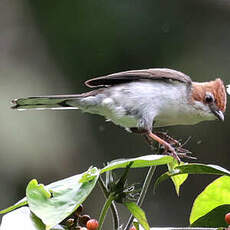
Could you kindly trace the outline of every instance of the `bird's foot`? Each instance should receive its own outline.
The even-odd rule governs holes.
[[[179,157],[182,158],[192,159],[194,160],[198,158],[194,157],[193,157],[188,154],[192,154],[192,152],[187,149],[183,148],[185,144],[186,145],[187,144],[191,137],[188,138],[183,144],[179,141],[176,140],[170,136],[165,132],[155,132],[156,135],[168,143],[172,146],[174,147],[174,149]]]
[[[181,161],[178,154],[177,155],[176,149],[169,144],[169,143],[166,142],[161,144],[164,146],[164,153],[171,156],[179,163],[181,162]]]
[[[197,159],[194,157],[192,157],[186,154],[191,154],[191,152],[183,147],[189,140],[189,139],[183,144],[173,138],[166,133],[164,132],[158,132],[152,133],[152,132],[145,129],[133,128],[129,129],[134,133],[140,134],[144,136],[146,141],[153,151],[155,151],[154,144],[154,140],[158,142],[159,144],[163,146],[164,149],[163,154],[166,154],[171,156],[179,162],[181,162],[180,158]]]
[[[189,155],[187,154],[192,152],[181,153],[179,152],[176,154],[181,158],[185,158],[193,160],[197,160],[197,158]]]
[[[175,148],[169,143],[157,135],[153,133],[150,131],[146,134],[146,138],[150,140],[150,141],[154,140],[158,142],[158,143],[164,147],[164,153],[171,156],[179,162],[181,162],[181,161],[177,153],[176,152]]]
[[[175,148],[171,146],[171,147],[174,151],[173,155],[172,156],[177,160],[178,159],[174,157],[174,153],[176,153],[177,157],[180,158],[185,158],[193,160],[195,160],[198,158],[190,156],[189,154],[191,154],[191,151],[188,150],[181,147],[177,147]],[[168,150],[166,146],[166,150],[165,148],[164,153],[169,154],[167,155],[171,155],[172,154],[168,153]],[[171,152],[173,151],[169,149],[170,153]]]

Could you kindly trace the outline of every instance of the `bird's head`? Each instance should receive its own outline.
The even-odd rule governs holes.
[[[200,110],[202,114],[203,115],[207,117],[207,119],[213,119],[218,118],[219,120],[224,121],[224,113],[226,109],[227,99],[226,91],[225,86],[222,80],[218,78],[214,81],[213,81],[202,83],[193,82],[192,87],[192,102],[195,108]]]

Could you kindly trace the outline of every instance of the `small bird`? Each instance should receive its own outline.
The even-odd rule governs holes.
[[[153,127],[162,127],[178,125],[193,125],[202,121],[219,119],[224,122],[224,113],[226,109],[227,98],[226,91],[223,81],[219,78],[213,81],[200,83],[198,82],[193,82],[189,76],[181,72],[175,70],[164,68],[151,68],[153,69],[134,70],[116,73],[91,79],[85,82],[85,86],[95,89],[86,93],[70,95],[41,96],[15,99],[11,102],[14,104],[13,109],[22,110],[37,109],[35,110],[52,109],[79,109],[85,112],[104,116],[106,119],[133,132],[144,134],[148,139],[155,140],[164,147],[166,153],[179,160],[179,158],[173,145],[169,143],[161,136],[153,132]]]

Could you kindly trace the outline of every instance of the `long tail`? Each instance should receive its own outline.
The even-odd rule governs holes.
[[[40,110],[51,109],[55,110],[78,109],[77,105],[77,101],[83,97],[83,94],[77,94],[75,95],[65,95],[45,96],[31,97],[25,98],[21,98],[12,100],[13,106],[11,107],[12,109],[21,110]],[[67,103],[70,102],[71,100],[71,102],[76,101],[76,106],[71,103],[71,105]]]

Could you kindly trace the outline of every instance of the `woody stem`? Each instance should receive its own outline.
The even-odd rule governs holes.
[[[156,166],[151,166],[147,174],[146,178],[144,182],[143,187],[142,189],[139,197],[137,203],[138,206],[141,206],[144,200],[149,187],[151,181],[156,169]],[[134,216],[131,215],[126,226],[124,230],[129,230],[130,227],[134,219]]]

